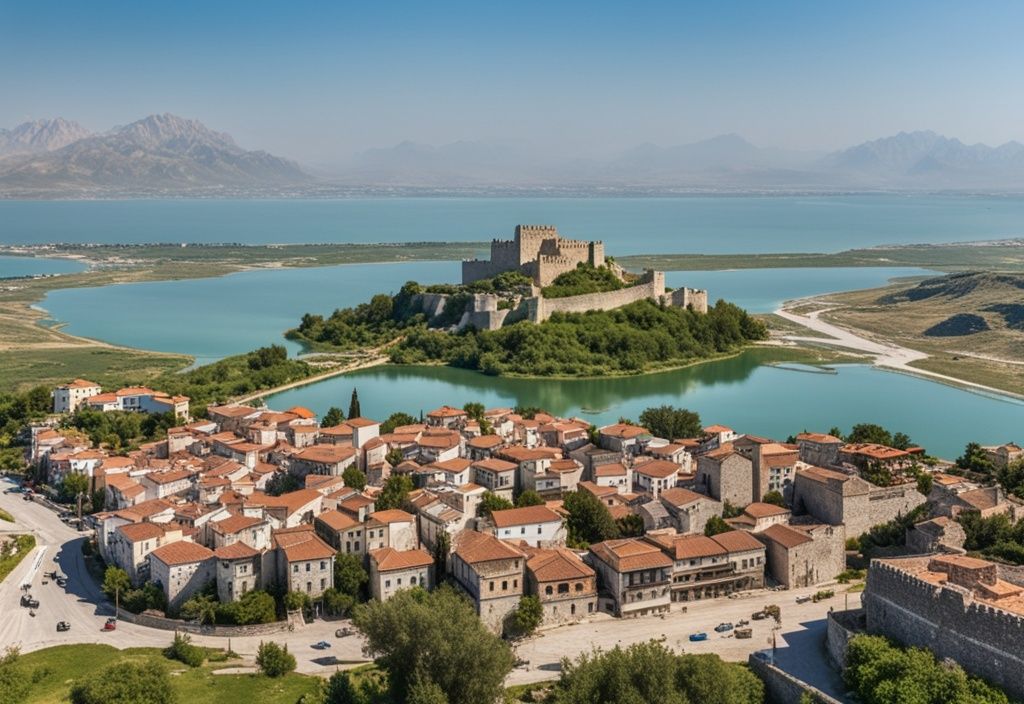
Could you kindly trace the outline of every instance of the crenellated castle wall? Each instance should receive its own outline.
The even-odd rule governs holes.
[[[896,564],[874,559],[870,565],[863,601],[867,615],[867,630],[871,633],[881,634],[907,645],[929,648],[939,658],[951,658],[963,666],[966,670],[987,680],[1006,691],[1011,698],[1024,699],[1024,616],[997,608],[976,599],[970,590],[951,584],[936,585],[899,568]]]

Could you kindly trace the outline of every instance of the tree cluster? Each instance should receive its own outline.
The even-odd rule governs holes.
[[[678,408],[671,405],[646,408],[639,416],[639,424],[648,429],[654,436],[670,440],[684,438],[693,438],[702,434],[702,427],[699,414],[688,409]]]
[[[643,702],[657,702],[661,704],[763,704],[765,696],[763,683],[743,665],[723,662],[717,655],[677,655],[658,642],[650,641],[608,651],[598,651],[582,655],[574,661],[563,660],[562,673],[547,701],[551,704],[590,704],[594,702],[621,704],[639,704]]]
[[[618,290],[628,286],[607,266],[596,267],[585,263],[579,263],[575,269],[563,273],[556,277],[550,285],[542,288],[542,294],[547,298],[556,298]]]
[[[392,361],[399,363],[441,362],[453,366],[477,370],[492,375],[514,374],[540,376],[595,376],[620,373],[638,373],[649,369],[680,364],[736,350],[753,340],[765,339],[767,333],[764,325],[733,304],[720,301],[705,315],[644,300],[614,310],[554,315],[540,325],[524,321],[492,331],[465,330],[457,335],[422,329],[412,330],[391,352]]]
[[[1008,704],[1009,700],[1005,694],[980,679],[970,676],[958,665],[938,661],[929,650],[916,648],[903,649],[878,636],[858,635],[849,642],[844,680],[862,704],[890,704],[894,702],[904,702],[918,704]]]

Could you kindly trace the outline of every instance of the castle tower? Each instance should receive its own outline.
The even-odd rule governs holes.
[[[515,229],[515,240],[518,251],[518,265],[522,265],[537,260],[546,241],[553,241],[549,247],[556,251],[559,235],[556,227],[549,225],[517,225]]]

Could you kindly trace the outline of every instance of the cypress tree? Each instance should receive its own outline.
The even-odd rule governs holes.
[[[358,397],[357,391],[354,387],[352,394],[348,414],[348,419],[351,419],[361,417],[360,403]]]

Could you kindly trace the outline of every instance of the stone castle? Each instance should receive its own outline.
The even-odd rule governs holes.
[[[531,278],[537,286],[543,287],[551,284],[558,275],[574,269],[580,264],[589,264],[595,267],[606,265],[603,242],[567,239],[560,237],[555,226],[545,225],[516,225],[514,240],[491,240],[491,258],[487,260],[468,260],[462,262],[462,280],[464,284],[491,277],[503,272],[518,271]]]

